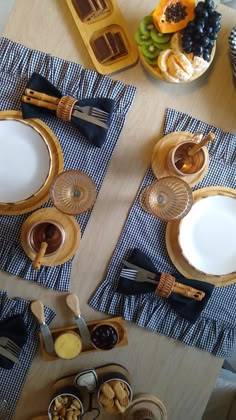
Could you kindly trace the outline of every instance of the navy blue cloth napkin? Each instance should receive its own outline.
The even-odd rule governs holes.
[[[81,131],[83,135],[87,137],[91,144],[95,145],[97,147],[101,148],[105,141],[107,136],[108,129],[104,128],[80,119],[74,116],[73,115],[71,120],[74,125]],[[56,97],[61,98],[62,96],[61,92],[55,87],[44,77],[37,73],[33,73],[26,86],[26,87],[31,89],[37,91]],[[84,106],[93,106],[107,112],[109,116],[108,119],[107,124],[109,127],[112,117],[112,113],[114,109],[115,102],[113,99],[102,97],[97,98],[89,98],[78,100],[75,105]],[[46,117],[51,115],[55,116],[57,112],[41,107],[35,106],[31,104],[22,102],[22,110],[23,118],[41,118]]]
[[[27,340],[27,329],[22,316],[21,315],[17,315],[4,320],[0,321],[0,337],[6,337],[10,339],[17,345],[21,348],[23,347]],[[0,356],[0,367],[4,368],[5,369],[11,369],[15,363],[1,355]]]
[[[197,320],[210,298],[214,288],[214,285],[200,281],[187,279],[180,274],[174,276],[176,281],[195,288],[205,292],[205,297],[200,301],[196,301],[195,299],[187,298],[176,293],[172,292],[168,299],[168,300],[172,307],[180,315],[184,318],[193,323]],[[118,285],[116,292],[127,295],[137,295],[155,292],[157,285],[144,282],[141,283],[126,279],[120,276]],[[135,248],[127,260],[131,263],[136,265],[142,268],[157,274],[157,277],[161,275],[147,255],[139,249]]]

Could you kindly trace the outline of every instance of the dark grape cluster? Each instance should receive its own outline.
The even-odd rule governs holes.
[[[221,27],[220,21],[222,15],[215,10],[215,5],[213,0],[205,0],[204,2],[200,1],[195,8],[195,18],[188,23],[182,34],[182,47],[185,53],[193,53],[194,56],[198,56],[203,57],[203,59],[209,62],[211,58],[211,54],[215,41],[218,37],[218,33]]]

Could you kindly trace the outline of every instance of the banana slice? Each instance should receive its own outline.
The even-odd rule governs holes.
[[[169,70],[169,74],[174,77],[180,80],[181,81],[186,81],[190,79],[193,73],[193,68],[190,62],[186,56],[182,53],[180,52],[176,53],[170,56],[167,60],[167,66]]]
[[[175,51],[179,51],[182,52],[181,39],[181,34],[178,32],[176,32],[172,37],[170,43],[170,48]]]
[[[158,57],[157,62],[159,69],[164,73],[168,71],[168,68],[167,61],[170,57],[170,56],[174,54],[174,51],[171,49],[167,49],[162,51],[161,52]]]

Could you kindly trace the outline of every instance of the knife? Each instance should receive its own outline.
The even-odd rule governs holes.
[[[16,357],[10,352],[4,348],[5,347],[0,346],[0,355],[1,355],[5,357],[11,361],[17,364],[19,364],[19,361],[17,357]]]
[[[34,315],[39,323],[40,324],[40,328],[43,338],[44,342],[44,346],[47,353],[54,353],[54,343],[51,332],[48,326],[46,325],[45,320],[44,310],[44,306],[42,302],[38,300],[31,303],[31,310]]]
[[[83,346],[87,348],[88,348],[92,347],[92,343],[90,333],[87,325],[84,319],[81,314],[78,297],[74,294],[70,294],[66,297],[66,301],[67,305],[71,310],[75,316],[75,318],[82,340]]]
[[[79,111],[74,108],[72,114],[75,117],[86,121],[93,124],[101,127],[107,129],[109,128],[108,125],[101,121],[97,118],[90,115],[88,115]]]

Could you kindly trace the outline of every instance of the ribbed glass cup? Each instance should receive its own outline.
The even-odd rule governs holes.
[[[140,203],[143,209],[158,218],[164,221],[170,221],[182,219],[190,210],[192,206],[193,202],[193,198],[191,189],[187,183],[181,179],[176,177],[166,177],[160,179],[144,189],[140,196]]]
[[[51,186],[50,191],[50,197],[54,205],[57,209],[63,213],[70,215],[78,215],[87,211],[94,205],[96,198],[96,187],[93,181],[90,176],[83,172],[78,170],[68,170],[61,173],[56,177]]]

